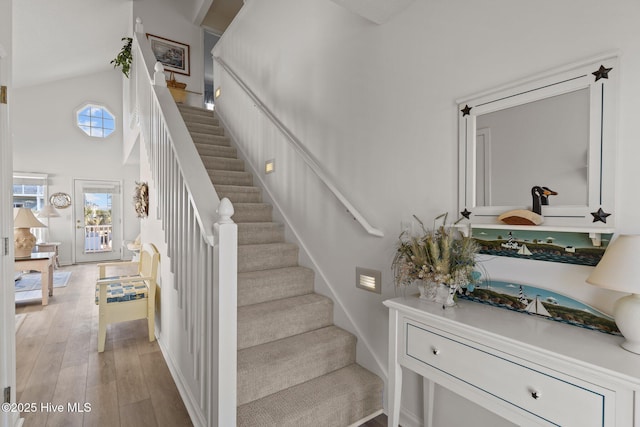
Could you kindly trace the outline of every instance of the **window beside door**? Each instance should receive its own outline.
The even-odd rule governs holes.
[[[13,207],[16,208],[22,207],[31,209],[36,217],[46,204],[47,196],[47,186],[48,176],[45,174],[14,172],[13,177]],[[44,228],[35,228],[31,230],[39,242],[44,242],[46,233]]]

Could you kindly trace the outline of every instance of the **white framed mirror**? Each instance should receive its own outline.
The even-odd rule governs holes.
[[[459,210],[469,224],[501,226],[498,216],[510,210],[535,210],[536,200],[540,203],[544,227],[613,230],[615,222],[615,194],[614,175],[616,146],[618,58],[616,54],[609,54],[567,66],[458,101],[459,125]],[[533,187],[549,188],[555,195],[541,196]]]

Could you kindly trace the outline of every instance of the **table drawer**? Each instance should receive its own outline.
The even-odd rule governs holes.
[[[512,409],[530,414],[542,424],[583,427],[604,426],[614,415],[604,413],[614,407],[615,392],[574,378],[561,375],[556,372],[482,346],[429,328],[416,322],[406,321],[404,325],[406,356],[440,371],[453,381],[461,381],[510,405]]]

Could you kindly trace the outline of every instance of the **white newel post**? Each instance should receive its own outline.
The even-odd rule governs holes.
[[[214,320],[218,338],[217,349],[218,372],[217,395],[217,422],[213,425],[224,426],[236,426],[237,388],[236,384],[237,370],[237,226],[230,217],[234,214],[234,209],[228,198],[223,198],[218,208],[219,220],[214,226],[215,245],[214,250],[214,310],[217,315]]]
[[[156,86],[165,87],[167,86],[165,73],[164,72],[164,68],[162,64],[163,63],[157,62],[156,63],[154,67],[155,72],[154,75],[154,83],[152,83]]]

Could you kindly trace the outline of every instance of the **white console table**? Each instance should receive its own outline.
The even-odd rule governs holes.
[[[402,384],[402,369],[409,369],[424,377],[425,387],[430,390],[425,406],[425,425],[433,427],[433,383],[438,384],[521,426],[604,427],[640,427],[640,355],[628,352],[619,346],[623,338],[560,323],[541,318],[460,299],[457,307],[444,309],[440,305],[422,301],[416,297],[390,299],[383,303],[390,309],[389,337],[389,426],[398,426]]]

